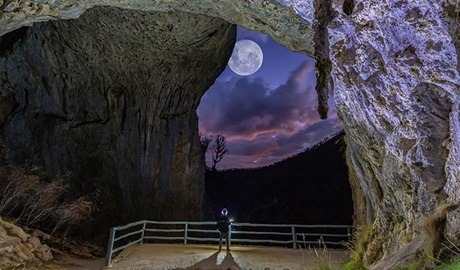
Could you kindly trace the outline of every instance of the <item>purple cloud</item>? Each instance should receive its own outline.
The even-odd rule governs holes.
[[[200,120],[199,124],[200,132],[207,134],[221,134],[225,136],[230,153],[223,160],[219,168],[250,167],[268,165],[286,157],[299,152],[341,129],[336,117],[334,105],[330,101],[330,114],[328,120],[320,120],[317,111],[317,100],[314,88],[315,84],[314,61],[310,60],[304,62],[292,72],[284,84],[274,89],[270,88],[261,78],[251,79],[244,77],[233,77],[228,81],[217,81],[206,93],[202,98],[200,106],[197,111]]]

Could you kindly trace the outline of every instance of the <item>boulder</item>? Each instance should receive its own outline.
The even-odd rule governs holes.
[[[20,227],[5,221],[0,218],[0,268],[10,269],[20,266],[24,266],[39,265],[44,262],[51,260],[53,257],[50,248],[45,244],[41,243],[38,237],[29,235]]]

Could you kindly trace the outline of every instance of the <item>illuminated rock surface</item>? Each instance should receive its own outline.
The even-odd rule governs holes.
[[[298,13],[311,20],[312,12],[300,9],[312,8],[312,0],[296,6],[297,12],[270,1],[134,1],[37,1],[31,6],[28,1],[13,2],[4,9],[0,30],[3,34],[27,22],[79,16],[86,7],[104,4],[135,9],[151,9],[170,12],[144,17],[144,13],[113,11],[98,9],[75,21],[49,23],[33,27],[8,55],[0,60],[2,134],[19,158],[41,162],[53,172],[71,167],[83,179],[81,191],[102,188],[111,196],[124,198],[112,210],[123,216],[130,215],[129,209],[149,208],[145,201],[157,188],[166,185],[190,192],[194,198],[200,198],[202,173],[197,133],[195,110],[200,97],[223,68],[233,41],[228,35],[231,31],[228,25],[217,19],[184,14],[179,11],[211,15],[268,34],[290,49],[313,55],[311,23],[301,19]],[[386,269],[411,257],[391,261],[395,254],[412,254],[424,244],[420,238],[422,221],[441,205],[451,203],[454,207],[447,210],[445,231],[451,240],[460,243],[460,169],[459,50],[459,1],[347,0],[346,14],[340,1],[332,1],[335,15],[328,27],[334,93],[339,115],[346,131],[357,225],[372,226],[374,232],[364,256],[367,265],[383,259],[386,264],[374,264],[374,269]],[[148,25],[156,25],[155,39],[147,35],[142,20]],[[203,66],[197,63],[198,59],[209,59],[215,63]],[[183,37],[179,43],[170,42],[170,37]],[[103,29],[95,35],[95,21]],[[171,65],[168,61],[174,54],[177,61]],[[186,91],[162,91],[182,88]]]
[[[293,50],[313,55],[313,43],[309,38],[311,31],[311,21],[307,21],[296,14],[300,11],[307,19],[313,15],[308,10],[313,0],[302,1],[284,0],[279,1],[294,7],[281,5],[273,0],[258,1],[250,0],[202,0],[198,1],[178,0],[120,0],[116,1],[108,0],[37,0],[33,1],[15,0],[3,0],[9,3],[3,10],[3,20],[0,20],[0,35],[25,25],[29,25],[34,22],[61,19],[76,18],[89,8],[96,6],[108,6],[140,10],[146,10],[168,12],[181,11],[198,14],[203,14],[215,17],[219,17],[231,23],[241,25],[249,29],[266,33],[278,42]]]
[[[335,88],[335,101],[348,138],[348,155],[360,195],[355,196],[355,211],[363,223],[372,224],[374,235],[371,239],[364,258],[367,263],[387,258],[401,247],[411,242],[414,250],[422,243],[416,240],[421,232],[421,223],[441,205],[450,202],[458,207],[460,186],[459,148],[459,86],[458,59],[459,45],[454,31],[458,28],[458,13],[448,13],[456,8],[431,1],[421,4],[417,1],[358,1],[350,17],[340,11],[329,27],[331,58],[334,64],[333,73]],[[459,241],[459,209],[448,213],[447,231],[452,240]],[[376,265],[375,269],[381,269],[384,265]]]
[[[50,249],[47,245],[41,243],[38,237],[26,233],[19,227],[11,223],[4,221],[0,218],[0,255],[1,253],[0,267],[7,269],[11,269],[25,264],[30,265],[39,265],[44,261],[48,261],[53,258]]]

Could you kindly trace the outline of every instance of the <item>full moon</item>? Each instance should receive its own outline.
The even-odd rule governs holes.
[[[230,59],[228,64],[232,71],[239,75],[244,76],[252,75],[261,67],[263,60],[263,53],[261,49],[258,44],[253,41],[249,40],[238,40],[235,45]]]

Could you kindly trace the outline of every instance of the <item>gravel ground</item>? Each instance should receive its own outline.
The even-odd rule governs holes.
[[[332,266],[340,266],[341,262],[347,260],[349,255],[347,251],[330,249],[326,250],[304,250],[285,248],[236,246],[232,247],[230,252],[219,252],[216,246],[199,245],[161,244],[145,244],[143,245],[137,245],[127,248],[114,259],[112,266],[108,269],[119,270],[146,270],[201,269],[226,269],[258,270],[287,269],[291,270],[298,269],[303,270],[316,269],[318,262],[326,262]],[[81,268],[72,268],[72,270],[83,269],[99,269],[82,265]]]

